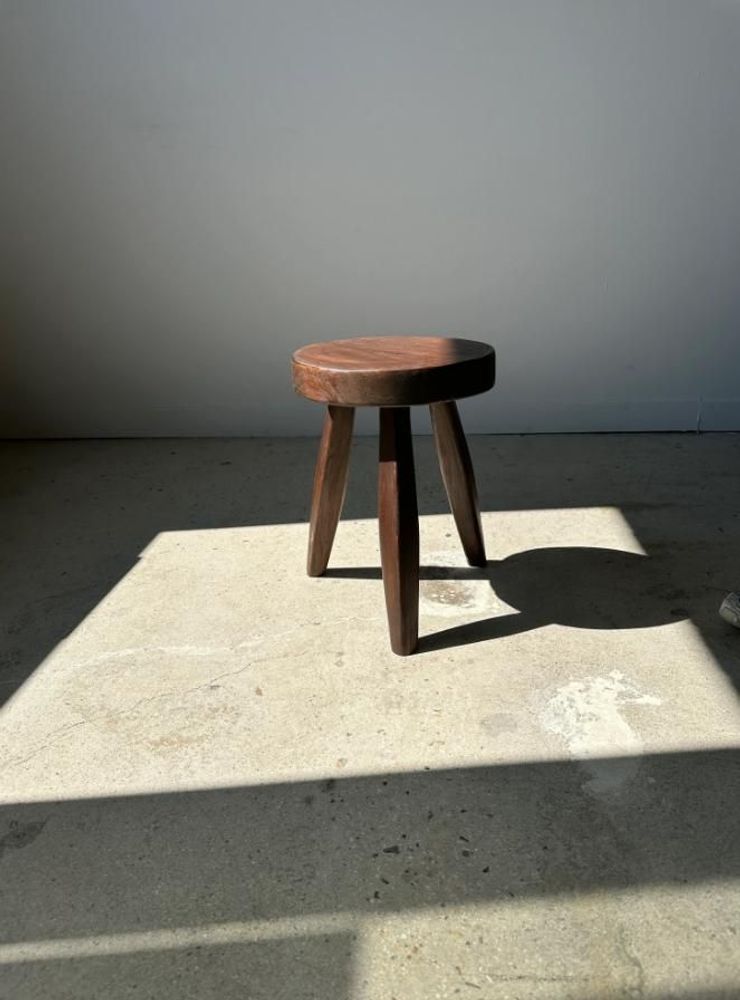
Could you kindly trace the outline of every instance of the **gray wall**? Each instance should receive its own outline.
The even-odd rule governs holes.
[[[464,406],[468,428],[485,431],[656,429],[740,428],[740,2],[704,0],[393,0],[0,0],[0,96],[2,120],[2,432],[11,435],[97,435],[314,433],[320,408],[292,397],[289,354],[301,342],[354,334],[417,332],[454,333],[492,341],[499,349],[499,387]]]

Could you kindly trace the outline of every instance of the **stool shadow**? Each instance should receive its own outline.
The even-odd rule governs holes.
[[[420,638],[418,649],[420,653],[514,635],[547,625],[555,624],[584,629],[638,629],[668,624],[689,617],[690,612],[679,602],[688,595],[672,581],[670,561],[666,558],[646,556],[614,549],[590,547],[555,547],[527,550],[497,561],[489,561],[485,568],[420,566],[420,580],[488,580],[496,596],[514,610],[482,620],[463,623]],[[376,567],[327,569],[327,577],[365,579],[381,579],[381,570]]]

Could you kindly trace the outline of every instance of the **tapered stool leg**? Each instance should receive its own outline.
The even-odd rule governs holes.
[[[347,474],[354,416],[354,408],[329,405],[327,409],[315,471],[311,510],[307,568],[308,576],[321,576],[327,567],[346,491]]]
[[[380,408],[379,489],[379,526],[382,569],[391,645],[392,650],[399,655],[408,655],[416,649],[418,635],[419,547],[419,531],[413,454],[409,407]]]
[[[456,404],[452,401],[432,404],[430,410],[440,467],[450,505],[465,554],[470,565],[481,567],[486,566],[486,559],[475,479],[469,451]]]

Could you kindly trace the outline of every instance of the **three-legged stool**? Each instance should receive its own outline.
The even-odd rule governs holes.
[[[320,576],[326,570],[344,499],[355,406],[375,406],[380,408],[379,487],[378,497],[381,561],[392,651],[403,656],[415,651],[418,635],[419,531],[409,407],[429,404],[443,481],[465,553],[470,565],[485,566],[486,560],[475,481],[471,461],[455,400],[490,390],[495,379],[495,352],[488,344],[461,339],[432,337],[376,337],[332,341],[305,346],[293,354],[293,383],[298,394],[328,405],[313,485],[307,569],[310,576]]]

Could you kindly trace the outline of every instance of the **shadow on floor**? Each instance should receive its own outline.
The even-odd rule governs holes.
[[[716,660],[738,688],[740,684],[740,636],[716,617],[722,595],[740,585],[740,435],[695,435],[474,436],[471,441],[483,511],[609,506],[619,508],[649,559],[597,549],[530,550],[490,567],[490,581],[502,598],[522,613],[513,619],[484,622],[425,639],[421,650],[489,639],[551,621],[587,628],[634,628],[687,617],[695,623]],[[232,440],[5,443],[0,448],[3,563],[0,567],[3,640],[0,689],[8,698],[135,564],[139,555],[159,532],[306,521],[316,443],[304,439]],[[354,443],[345,519],[375,517],[376,441],[361,438]],[[420,511],[427,514],[448,512],[430,438],[415,440]]]
[[[619,550],[591,547],[553,548],[526,550],[501,561],[489,561],[487,567],[466,569],[426,566],[420,567],[420,578],[430,580],[487,579],[498,598],[516,610],[512,613],[460,625],[424,637],[420,640],[419,653],[513,635],[551,624],[587,629],[632,629],[658,626],[686,618],[689,611],[676,605],[677,593],[664,585],[671,568],[664,558],[650,558]],[[382,579],[378,566],[328,569],[326,576],[338,578]]]
[[[4,982],[13,997],[57,998],[62,1000],[122,1000],[133,997],[211,1000],[319,1000],[352,1000],[355,934],[324,933],[220,944],[190,938],[182,945],[131,942],[127,950],[105,954],[85,954],[70,958],[54,958],[26,963],[6,963],[2,968]]]
[[[86,976],[93,982],[110,963],[127,976],[203,976],[212,989],[231,974],[237,983],[248,959],[255,997],[319,996],[292,978],[293,959],[302,955],[302,983],[326,982],[326,1000],[345,1000],[351,932],[365,915],[412,911],[437,912],[462,904],[490,904],[507,907],[518,899],[653,886],[666,887],[711,881],[719,885],[740,877],[740,802],[734,792],[740,778],[740,753],[730,750],[537,763],[393,774],[215,790],[8,806],[0,810],[0,829],[10,830],[3,840],[5,913],[1,951],[7,995],[36,995],[51,974],[75,985],[53,995],[88,996]],[[235,922],[256,922],[265,941],[232,940],[225,951],[217,936]],[[179,972],[169,958],[146,953],[135,961],[128,952],[158,947],[158,932],[180,930],[159,946],[183,951]],[[306,920],[331,914],[335,932],[323,936]],[[31,941],[33,961],[13,962],[12,945]],[[274,941],[286,930],[285,919],[293,920],[291,941]],[[53,944],[62,940],[67,958],[61,963]],[[193,945],[193,928],[202,928],[201,946]],[[168,977],[166,996],[178,994]],[[104,957],[111,948],[125,954]]]
[[[162,984],[157,996],[182,996],[186,981],[197,996],[242,996],[247,968],[254,998],[309,997],[348,1000],[355,971],[355,921],[365,916],[470,903],[508,904],[518,898],[729,880],[739,878],[738,754],[726,750],[629,758],[525,764],[125,798],[9,806],[0,810],[0,853],[4,854],[5,942],[31,945],[31,961],[16,961],[6,950],[3,977],[7,996],[97,997],[101,978],[111,984],[106,996],[125,996],[124,983]],[[603,437],[475,438],[471,441],[484,511],[611,506],[621,510],[647,556],[594,548],[529,549],[477,571],[424,568],[426,577],[481,573],[518,613],[427,637],[427,648],[483,640],[553,621],[580,628],[639,628],[690,617],[720,666],[737,681],[740,637],[716,618],[721,594],[738,586],[740,529],[740,438],[730,436],[614,436]],[[139,554],[159,532],[304,521],[307,513],[315,445],[310,441],[143,441],[10,444],[2,447],[0,604],[3,616],[3,690],[9,696],[136,563]],[[355,444],[346,518],[375,516],[375,442],[363,439]],[[416,441],[421,513],[447,512],[430,440]],[[265,940],[210,941],[207,927],[242,921],[278,922]],[[304,922],[336,913],[340,926],[313,931]],[[186,927],[196,930],[163,944],[156,933]],[[691,991],[686,998],[733,996],[733,985],[726,991]],[[376,566],[331,573],[380,577]],[[71,939],[66,958],[49,945]],[[283,921],[299,921],[288,934]]]

